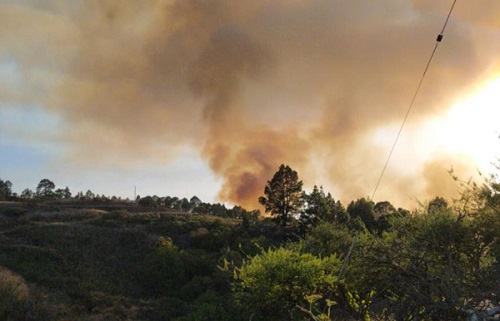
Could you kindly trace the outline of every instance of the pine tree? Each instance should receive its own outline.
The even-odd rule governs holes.
[[[299,180],[297,172],[288,166],[282,164],[271,180],[267,184],[264,191],[265,196],[259,197],[259,203],[265,207],[265,211],[270,213],[276,220],[284,226],[290,221],[293,216],[299,213],[304,203],[302,188],[303,183]]]

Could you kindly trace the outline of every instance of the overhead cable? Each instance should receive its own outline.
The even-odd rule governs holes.
[[[412,99],[398,132],[391,149],[378,180],[373,192],[371,199],[373,200],[382,179],[384,175],[393,153],[400,137],[405,124],[412,109],[428,70],[434,57],[436,51],[444,36],[445,30],[457,0],[454,0],[448,14],[442,29],[436,39],[436,42],[423,73],[421,77]]]

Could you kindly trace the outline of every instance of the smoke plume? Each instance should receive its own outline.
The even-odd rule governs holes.
[[[60,138],[67,143],[69,160],[122,165],[139,160],[168,162],[187,149],[195,149],[223,182],[219,195],[221,200],[254,207],[266,183],[282,163],[290,164],[307,185],[321,184],[334,191],[335,197],[347,200],[371,194],[389,151],[387,142],[377,143],[374,139],[378,130],[400,123],[405,113],[438,33],[446,17],[448,8],[429,0],[389,0],[382,4],[371,1],[309,0],[257,0],[237,1],[215,0],[91,0],[81,1],[31,0],[16,1],[0,0],[0,63],[16,64],[22,75],[19,85],[0,89],[0,105],[42,103],[45,109],[65,119],[65,136]],[[499,25],[489,6],[469,2],[457,7],[410,118],[417,123],[450,106],[451,102],[498,63]],[[409,172],[389,170],[383,182],[388,187],[379,197],[402,203],[410,196],[432,197],[431,193],[448,193],[428,187],[440,181],[439,168],[431,155],[417,155]],[[412,146],[403,146],[402,151],[410,151]],[[448,164],[441,169],[444,174],[449,168]],[[497,0],[490,4],[498,8]]]

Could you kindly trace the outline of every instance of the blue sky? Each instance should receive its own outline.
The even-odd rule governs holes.
[[[94,193],[119,196],[125,198],[133,198],[135,187],[139,195],[149,195],[189,197],[196,195],[203,200],[214,201],[220,184],[211,173],[208,167],[193,153],[184,155],[164,167],[147,164],[137,164],[125,167],[103,167],[91,165],[87,166],[75,165],[66,159],[67,143],[64,139],[67,129],[64,120],[60,116],[45,109],[43,104],[37,105],[33,103],[25,104],[6,101],[2,103],[0,109],[0,178],[13,182],[13,190],[19,194],[26,188],[34,190],[41,179],[48,178],[54,181],[57,187],[69,186],[72,192],[92,190]],[[22,73],[14,58],[3,59],[0,65],[0,84],[15,93],[22,93],[25,89]]]
[[[34,190],[41,179],[46,178],[53,180],[58,187],[69,186],[73,193],[90,189],[95,193],[119,196],[125,198],[133,198],[135,186],[139,195],[149,195],[189,197],[196,195],[203,200],[214,201],[220,184],[212,174],[206,164],[199,159],[195,154],[187,154],[164,166],[157,166],[149,164],[137,164],[125,167],[102,167],[89,164],[88,166],[76,165],[66,160],[65,141],[61,138],[65,135],[63,121],[57,116],[46,112],[41,107],[14,105],[0,107],[0,152],[1,178],[11,180],[15,192],[19,193],[26,188]]]

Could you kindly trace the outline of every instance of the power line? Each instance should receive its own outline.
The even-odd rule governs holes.
[[[421,77],[415,92],[412,99],[396,137],[386,161],[384,165],[381,173],[374,190],[371,199],[373,200],[377,190],[383,177],[401,134],[412,108],[419,93],[422,84],[432,61],[436,51],[439,45],[443,38],[444,32],[448,23],[449,19],[454,8],[457,0],[454,0],[444,24],[442,29],[440,33],[436,39],[436,43]]]

